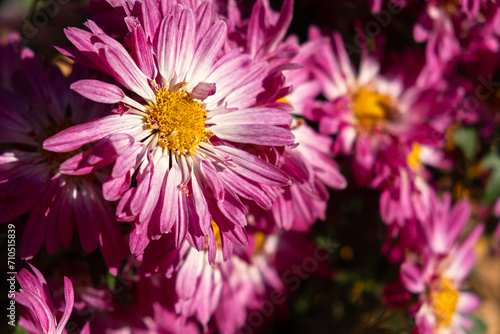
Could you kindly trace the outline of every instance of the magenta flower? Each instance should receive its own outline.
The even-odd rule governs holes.
[[[282,162],[282,169],[292,175],[293,184],[289,187],[283,189],[283,193],[277,200],[273,206],[273,217],[278,226],[287,230],[291,229],[305,231],[318,219],[324,220],[329,196],[327,186],[334,189],[344,189],[348,183],[340,172],[336,162],[332,159],[330,151],[334,140],[318,133],[302,121],[297,124],[292,131],[296,138],[297,146],[293,148],[287,148],[281,158]]]
[[[259,96],[256,104],[268,107],[272,106],[288,111],[293,115],[307,115],[316,103],[315,99],[321,91],[320,83],[313,79],[310,68],[312,60],[311,56],[326,41],[311,35],[311,41],[299,47],[297,37],[291,36],[284,41],[285,33],[291,21],[293,1],[285,1],[280,13],[273,12],[267,1],[256,1],[249,20],[243,20],[232,2],[227,7],[233,14],[229,16],[230,38],[229,47],[243,49],[255,59],[264,59],[270,64],[270,70],[265,82],[274,89],[269,89]],[[292,131],[296,140],[294,145],[285,147],[282,155],[268,150],[259,152],[269,161],[274,161],[292,180],[292,185],[281,189],[281,194],[273,205],[271,212],[250,204],[251,220],[264,229],[272,228],[274,224],[283,229],[307,230],[318,219],[324,219],[328,197],[327,186],[337,189],[345,188],[346,183],[330,153],[333,142],[329,137],[319,134],[305,123],[302,119],[294,117]]]
[[[455,114],[455,110],[463,95],[464,89],[444,81],[421,88],[416,83],[422,72],[422,62],[418,62],[419,66],[408,68],[407,63],[397,62],[383,71],[378,60],[364,48],[358,74],[348,59],[347,53],[338,34],[333,34],[334,49],[328,48],[316,55],[318,66],[317,77],[323,85],[323,93],[329,100],[320,108],[314,110],[310,117],[319,119],[320,129],[323,133],[336,135],[334,152],[352,155],[353,173],[358,184],[382,190],[380,203],[382,217],[387,224],[398,223],[403,227],[405,220],[424,217],[428,213],[430,188],[428,183],[430,175],[425,166],[448,168],[452,165],[445,155],[443,147],[446,130],[451,123]],[[414,53],[406,52],[401,59],[417,61],[418,57]]]
[[[479,298],[472,293],[461,291],[464,287],[464,281],[474,266],[476,258],[474,250],[474,244],[482,234],[483,226],[478,224],[461,243],[458,238],[463,231],[470,217],[470,204],[464,201],[457,203],[452,209],[450,203],[450,197],[446,195],[443,201],[438,200],[433,194],[433,204],[431,217],[424,224],[425,238],[421,241],[422,245],[421,252],[415,257],[409,256],[407,261],[402,264],[401,271],[401,282],[409,291],[420,295],[418,304],[413,307],[413,311],[416,323],[416,332],[425,334],[438,333],[465,333],[473,327],[473,321],[466,315],[473,312],[479,307]]]
[[[7,68],[1,75],[4,81],[9,82],[5,87],[11,90],[1,89],[0,116],[0,141],[5,144],[2,148],[0,156],[0,182],[2,186],[0,211],[2,215],[1,222],[12,221],[21,215],[30,212],[29,217],[21,239],[20,252],[21,257],[29,259],[36,255],[44,242],[49,253],[54,254],[61,245],[67,247],[73,238],[75,221],[83,249],[87,252],[92,252],[99,244],[106,264],[110,271],[116,274],[126,251],[124,240],[113,213],[113,208],[102,196],[100,180],[107,178],[104,172],[94,173],[84,176],[73,176],[61,174],[60,166],[61,162],[78,153],[74,151],[62,155],[43,150],[42,141],[61,130],[76,124],[84,123],[109,112],[107,107],[84,99],[67,88],[68,84],[86,72],[76,66],[68,81],[55,66],[48,72],[27,48],[22,51],[20,59],[11,46],[0,58],[12,60],[8,64],[0,62]],[[6,78],[11,68],[18,68],[17,72]]]
[[[159,240],[150,243],[144,254],[142,263],[138,270],[139,274],[149,276],[160,273],[151,277],[150,283],[153,290],[146,290],[142,292],[150,305],[155,300],[161,302],[164,307],[168,308],[172,307],[179,316],[185,319],[195,319],[207,330],[211,319],[215,319],[217,331],[223,333],[234,333],[245,324],[249,310],[257,310],[261,308],[264,300],[272,290],[282,291],[284,286],[273,265],[273,261],[279,239],[278,235],[266,235],[261,232],[249,233],[249,245],[245,247],[236,247],[234,255],[226,262],[222,262],[221,240],[217,234],[217,255],[215,264],[210,265],[206,257],[212,257],[210,247],[200,253],[185,243],[180,250],[173,248],[172,236],[166,235]],[[165,251],[164,242],[169,242],[171,246],[171,251]],[[166,280],[160,276],[167,276]],[[176,299],[171,300],[174,294]]]
[[[381,74],[379,60],[365,52],[357,74],[349,60],[340,36],[334,33],[333,38],[335,50],[328,48],[316,56],[321,70],[317,71],[318,78],[323,84],[323,92],[329,101],[318,114],[321,132],[329,134],[337,134],[336,150],[353,156],[354,170],[360,183],[366,185],[370,180],[378,153],[392,144],[395,140],[411,147],[413,143],[438,148],[443,145],[445,127],[450,123],[453,109],[460,100],[463,94],[460,90],[444,82],[439,85],[431,85],[425,88],[415,86],[415,70],[407,68],[403,63],[385,75]],[[416,56],[408,53],[403,58],[416,60]]]
[[[68,321],[72,312],[74,300],[74,295],[73,286],[71,280],[64,276],[64,294],[65,304],[62,316],[59,319],[58,312],[54,308],[51,296],[45,279],[38,269],[30,264],[30,266],[35,275],[23,268],[17,273],[16,278],[21,286],[21,289],[15,293],[14,300],[19,304],[22,315],[19,321],[19,325],[26,329],[30,333],[56,334],[67,333],[64,327]]]
[[[285,69],[292,56],[298,52],[298,44],[296,36],[290,36],[285,40],[286,34],[292,20],[294,1],[290,0],[283,1],[281,11],[278,13],[272,10],[268,0],[259,0],[254,3],[249,19],[243,18],[236,2],[232,1],[228,1],[227,7],[228,35],[227,47],[231,49],[240,49],[251,56],[253,60],[266,60],[274,70],[280,66],[280,69]]]
[[[428,0],[424,3],[416,1],[404,0],[388,0],[399,7],[406,7],[410,2],[422,7],[413,30],[414,39],[418,42],[426,42],[426,63],[419,81],[421,87],[437,81],[451,72],[458,61],[463,62],[467,69],[476,75],[489,76],[500,64],[498,57],[500,38],[500,10],[496,1],[480,0],[468,0],[448,1]],[[382,0],[370,0],[372,12],[377,12],[381,10]]]
[[[335,189],[344,189],[348,183],[340,172],[337,164],[334,160],[331,153],[334,143],[330,137],[319,133],[306,124],[302,117],[309,117],[313,108],[318,103],[315,99],[321,91],[320,83],[313,77],[314,65],[313,55],[324,45],[324,39],[316,38],[312,29],[311,41],[301,45],[296,56],[291,60],[291,64],[299,64],[300,68],[285,72],[286,79],[284,86],[292,87],[291,91],[277,101],[289,105],[291,114],[295,115],[292,130],[296,140],[294,145],[286,147],[284,152],[280,157],[280,168],[292,177],[292,186],[282,189],[283,194],[279,197],[273,206],[273,218],[278,226],[287,230],[292,229],[305,231],[318,219],[324,219],[329,196],[327,187]]]
[[[263,91],[262,82],[267,73],[267,63],[252,61],[250,57],[235,50],[227,53],[223,52],[227,29],[224,21],[218,18],[211,4],[206,2],[193,7],[147,0],[141,3],[143,15],[126,17],[130,30],[127,40],[132,53],[108,36],[91,21],[85,23],[92,33],[74,28],[67,29],[66,35],[78,49],[67,49],[62,51],[75,59],[98,68],[111,76],[120,84],[138,96],[134,99],[128,96],[116,85],[96,80],[81,80],[71,87],[84,96],[99,102],[120,105],[115,114],[64,131],[45,141],[43,148],[58,152],[67,152],[94,142],[105,151],[117,153],[111,176],[103,185],[104,197],[109,200],[120,200],[117,212],[120,221],[136,221],[131,237],[131,249],[137,255],[147,246],[149,238],[172,232],[175,237],[175,246],[180,248],[184,240],[199,250],[204,248],[207,236],[212,229],[212,219],[216,221],[224,243],[232,242],[244,245],[247,241],[244,228],[246,208],[241,203],[242,198],[259,202],[274,201],[274,187],[289,185],[289,179],[278,168],[239,148],[243,144],[281,146],[293,144],[294,138],[289,129],[291,119],[287,112],[275,108],[253,107],[257,94]],[[84,174],[96,168],[96,153],[93,149],[64,163],[66,173],[75,175]],[[133,179],[138,185],[130,187]]]

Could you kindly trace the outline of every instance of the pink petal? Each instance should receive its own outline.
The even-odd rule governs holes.
[[[58,327],[57,325],[56,333],[58,334],[62,333],[63,330],[71,315],[74,303],[74,292],[72,283],[70,279],[66,277],[64,277],[64,289],[65,307],[63,315],[59,322]]]
[[[275,185],[281,186],[290,184],[291,182],[287,176],[279,169],[258,157],[244,151],[234,148],[226,146],[218,146],[214,149],[220,152],[223,156],[229,153],[230,161],[235,163],[238,167],[232,169],[235,173],[242,175],[256,182],[272,186]]]
[[[254,124],[249,125],[245,124],[241,124],[236,126],[230,125],[218,125],[210,127],[210,131],[212,132],[221,139],[239,143],[262,145],[279,146],[284,146],[293,144],[295,140],[294,136],[288,129],[266,125]]]
[[[43,148],[50,151],[59,152],[67,152],[72,151],[86,144],[97,141],[111,134],[134,126],[140,124],[139,118],[135,117],[115,115],[111,115],[87,123],[71,127],[45,140],[43,144]]]
[[[425,284],[422,275],[421,269],[414,264],[409,262],[405,262],[401,265],[400,274],[400,278],[402,285],[411,292],[415,293],[419,293],[423,292],[425,288]]]
[[[81,80],[74,83],[69,87],[74,90],[81,95],[91,100],[101,103],[113,104],[122,101],[125,97],[125,93],[118,87],[112,84],[107,83],[97,80],[93,80],[90,79],[86,80]]]

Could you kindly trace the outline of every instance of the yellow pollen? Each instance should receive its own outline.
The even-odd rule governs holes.
[[[453,15],[457,13],[458,8],[460,5],[460,0],[441,0],[440,4],[449,14]]]
[[[384,120],[389,116],[388,114],[391,104],[391,99],[387,96],[374,92],[367,88],[362,88],[352,96],[354,114],[362,125],[372,128],[377,123]]]
[[[257,254],[258,253],[262,250],[265,240],[266,240],[266,235],[262,232],[258,231],[254,234],[254,238],[255,242],[253,254]]]
[[[217,224],[212,220],[212,228],[215,236],[216,244],[217,248],[221,248],[222,247],[221,244],[222,244],[221,240],[220,231]]]
[[[286,98],[287,97],[282,97],[278,99],[277,98],[276,102],[281,103],[285,103],[289,104],[289,103]]]
[[[435,287],[435,290],[430,291],[430,296],[432,304],[433,311],[436,318],[436,322],[437,328],[443,328],[449,326],[456,309],[459,293],[454,287],[452,281],[444,277],[440,277]]]
[[[147,115],[144,122],[158,134],[158,145],[171,150],[178,155],[182,154],[193,155],[193,150],[203,141],[207,141],[212,135],[205,129],[205,122],[207,115],[203,105],[193,99],[192,95],[184,91],[182,88],[174,91],[170,91],[161,87],[156,94],[156,103],[152,106],[146,107]]]
[[[414,143],[413,145],[412,143],[412,149],[410,153],[407,158],[407,161],[411,168],[415,169],[419,166],[420,162],[419,155],[420,157],[421,146],[418,144]]]

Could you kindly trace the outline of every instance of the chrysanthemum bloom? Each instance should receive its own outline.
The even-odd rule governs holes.
[[[311,77],[309,67],[311,55],[324,43],[326,39],[318,40],[317,36],[310,36],[312,40],[299,47],[297,36],[284,37],[292,18],[293,1],[284,1],[280,14],[275,12],[270,7],[268,1],[256,1],[249,19],[243,19],[232,1],[228,4],[229,20],[229,48],[240,48],[256,59],[266,60],[271,66],[265,83],[280,89],[269,90],[258,96],[257,105],[272,106],[288,111],[293,115],[303,115],[315,105],[314,99],[320,94],[320,84]],[[296,139],[294,145],[285,147],[283,153],[278,156],[276,164],[292,178],[292,186],[281,189],[282,193],[273,205],[271,212],[252,206],[252,221],[263,228],[267,228],[274,223],[280,228],[306,230],[318,219],[324,219],[328,194],[327,186],[338,189],[345,187],[346,183],[330,153],[333,141],[326,136],[318,133],[307,125],[302,119],[294,117],[292,131]]]
[[[19,325],[24,328],[30,333],[56,334],[67,333],[64,327],[68,321],[72,312],[74,300],[74,294],[72,282],[69,278],[64,277],[64,295],[65,303],[64,310],[55,310],[51,295],[44,277],[39,270],[30,264],[31,270],[36,274],[34,275],[26,269],[22,269],[16,274],[16,278],[21,286],[20,292],[16,292],[14,299],[19,306],[22,316],[19,321]],[[88,327],[86,327],[82,333],[88,333]],[[58,312],[62,311],[62,316],[59,318]]]
[[[71,87],[84,96],[102,103],[120,103],[115,114],[64,131],[45,141],[44,149],[60,152],[72,151],[92,142],[99,142],[101,147],[115,151],[117,155],[111,176],[104,184],[104,196],[109,200],[120,200],[116,214],[123,221],[136,221],[131,237],[133,252],[139,255],[147,244],[149,238],[172,232],[178,248],[186,240],[199,250],[204,248],[207,236],[212,232],[212,219],[218,224],[223,242],[245,243],[246,210],[239,199],[244,198],[258,202],[275,200],[273,187],[289,185],[289,178],[277,168],[238,147],[243,144],[281,146],[293,144],[294,138],[289,129],[291,119],[287,112],[274,108],[251,108],[262,89],[262,81],[267,73],[267,63],[251,61],[250,57],[234,50],[224,54],[223,47],[226,40],[226,25],[215,13],[212,4],[204,2],[192,9],[183,5],[146,0],[141,3],[143,15],[139,17],[127,16],[130,32],[127,38],[131,52],[103,32],[92,22],[85,23],[92,33],[74,28],[67,29],[66,34],[78,49],[66,49],[66,53],[78,61],[83,61],[104,71],[133,93],[134,99],[128,96],[116,85],[95,80],[82,80]],[[66,173],[77,174],[86,173],[95,153],[91,150],[87,158],[82,155],[65,163]],[[138,184],[131,187],[132,179]]]
[[[347,183],[332,156],[333,140],[328,136],[319,133],[304,122],[303,117],[309,115],[311,110],[316,103],[315,99],[321,91],[320,83],[313,77],[311,67],[314,67],[313,56],[318,49],[322,49],[323,41],[317,39],[313,29],[310,35],[311,41],[300,46],[298,53],[290,63],[299,64],[301,68],[285,72],[285,86],[291,87],[291,91],[286,95],[281,97],[278,101],[289,105],[291,114],[295,116],[292,131],[296,139],[295,145],[286,147],[284,152],[280,158],[280,167],[292,177],[292,186],[283,189],[283,193],[273,206],[273,216],[278,225],[285,229],[307,230],[317,219],[325,219],[325,213],[329,196],[327,187],[335,189],[342,189],[346,187]]]
[[[483,226],[478,224],[472,231],[461,243],[458,238],[464,230],[470,216],[470,204],[465,201],[458,202],[452,209],[450,196],[446,196],[442,202],[433,195],[432,216],[424,223],[425,239],[421,240],[421,252],[403,263],[401,270],[401,282],[409,291],[420,295],[418,304],[414,306],[412,311],[416,324],[416,333],[428,334],[443,333],[463,334],[472,329],[473,322],[467,315],[475,311],[479,305],[479,298],[473,293],[462,291],[465,286],[464,282],[474,265],[476,258],[474,248],[475,243],[482,234]]]
[[[426,2],[405,0],[389,0],[398,6],[405,7],[410,3],[415,3],[417,11],[420,7],[420,12],[413,30],[414,39],[418,42],[426,42],[426,64],[418,84],[424,86],[439,80],[443,75],[453,70],[457,63],[462,62],[468,70],[476,75],[489,76],[492,70],[500,65],[498,58],[500,39],[500,9],[496,1],[480,0],[464,0],[450,1],[428,0]],[[372,11],[377,12],[381,10],[382,0],[371,0]]]
[[[417,42],[426,42],[426,63],[419,85],[424,86],[439,79],[444,74],[452,70],[455,65],[463,59],[467,63],[474,62],[479,54],[497,53],[500,40],[500,12],[497,4],[491,1],[477,0],[443,1],[430,0],[420,15],[414,28],[414,37]],[[492,66],[498,65],[498,60],[488,57],[481,60],[482,64],[476,62],[475,66],[490,70]],[[483,72],[482,73],[487,75],[492,72]],[[492,62],[485,61],[487,59]]]
[[[461,62],[470,74],[476,78],[480,77],[487,78],[499,68],[500,64],[500,6],[496,3],[492,1],[482,1],[479,14],[474,16],[470,16],[469,19],[462,24],[462,31],[457,35],[461,38],[460,42],[462,47]]]
[[[137,273],[148,276],[158,273],[170,279],[157,281],[155,291],[142,292],[150,295],[149,300],[155,299],[167,308],[173,306],[176,313],[187,319],[194,318],[206,329],[211,319],[215,319],[217,331],[223,333],[233,333],[245,323],[249,310],[259,310],[271,290],[282,291],[284,287],[272,263],[280,236],[272,234],[267,236],[263,233],[252,231],[249,235],[249,245],[245,247],[236,246],[233,256],[226,262],[222,261],[221,241],[218,232],[215,240],[217,244],[216,254],[211,254],[211,248],[207,247],[205,251],[198,252],[185,243],[180,250],[173,248],[172,236],[166,235],[159,240],[150,243],[143,256],[143,261]],[[211,265],[206,257],[216,256],[215,263]],[[170,251],[165,251],[164,243],[168,243],[172,246]],[[175,300],[166,300],[167,296],[174,296]]]
[[[409,52],[402,54],[401,61],[419,64],[410,69],[406,63],[398,62],[382,74],[378,60],[364,49],[358,74],[350,62],[339,34],[333,34],[334,49],[328,48],[316,56],[319,68],[318,78],[323,84],[323,93],[329,100],[310,116],[319,120],[321,133],[336,134],[335,152],[342,152],[352,156],[353,171],[356,181],[362,185],[386,190],[382,196],[381,201],[387,222],[402,221],[417,214],[415,205],[426,201],[426,179],[425,164],[443,168],[449,167],[449,161],[444,159],[443,148],[446,130],[453,119],[455,109],[463,94],[463,90],[445,81],[422,88],[415,84],[423,64],[419,62],[417,55]]]
[[[281,157],[281,168],[292,175],[293,182],[291,186],[283,189],[283,193],[273,205],[272,212],[274,220],[278,226],[287,230],[291,229],[305,231],[318,219],[324,220],[329,196],[327,187],[335,189],[343,189],[348,184],[340,172],[337,163],[332,159],[330,151],[334,141],[327,136],[319,134],[299,118],[296,125],[291,129],[296,138],[297,147],[287,147]]]
[[[336,134],[336,151],[354,155],[354,171],[358,176],[358,181],[365,185],[370,181],[377,154],[396,141],[411,146],[412,143],[439,148],[443,143],[445,131],[453,116],[452,112],[462,96],[462,91],[445,82],[423,88],[414,85],[422,64],[414,54],[406,53],[400,58],[406,61],[410,59],[420,67],[407,68],[405,63],[399,62],[396,68],[389,69],[386,74],[381,74],[379,61],[365,49],[357,74],[347,55],[340,36],[336,32],[333,36],[333,49],[329,47],[316,55],[320,70],[316,73],[323,86],[323,92],[329,101],[313,116],[319,119],[321,133]]]
[[[451,168],[452,162],[445,155],[443,151],[436,148],[416,143],[406,145],[394,143],[379,154],[374,168],[376,177],[372,181],[372,186],[381,190],[379,203],[381,219],[386,223],[386,239],[382,250],[392,262],[398,263],[404,260],[405,252],[416,250],[424,232],[420,222],[426,221],[431,213],[433,188],[428,182],[432,177],[426,166],[430,166],[438,168]]]
[[[285,39],[289,27],[292,20],[294,0],[284,0],[282,6],[280,13],[273,11],[268,0],[258,0],[254,4],[249,18],[244,18],[238,8],[236,1],[230,0],[227,5],[228,35],[227,48],[232,49],[237,48],[250,55],[255,60],[265,60],[275,69],[280,66],[290,62],[291,57],[298,52],[298,40],[296,36],[290,36]]]
[[[72,176],[61,174],[60,163],[78,152],[62,154],[53,153],[42,148],[42,141],[57,132],[76,124],[84,123],[108,113],[109,107],[86,100],[69,89],[68,85],[85,72],[81,69],[75,69],[68,81],[57,68],[53,66],[48,72],[27,48],[19,55],[11,48],[8,52],[2,53],[0,59],[16,60],[3,66],[20,68],[12,77],[2,79],[10,84],[11,90],[0,89],[0,140],[3,144],[0,153],[0,181],[2,185],[0,210],[1,214],[0,222],[9,222],[26,213],[30,213],[20,241],[20,256],[27,259],[36,255],[44,242],[49,253],[53,254],[58,250],[61,244],[67,247],[73,238],[75,221],[83,249],[87,252],[92,252],[99,244],[107,266],[112,273],[116,273],[126,252],[125,242],[115,218],[112,206],[103,199],[100,182],[107,176],[103,173],[94,173],[84,176]],[[1,72],[2,77],[10,71]]]

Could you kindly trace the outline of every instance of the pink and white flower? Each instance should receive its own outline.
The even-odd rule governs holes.
[[[87,252],[91,252],[99,245],[106,263],[110,271],[116,275],[126,251],[125,242],[115,218],[112,206],[103,199],[100,182],[107,177],[105,172],[92,173],[86,176],[74,176],[61,174],[61,162],[78,153],[73,151],[63,154],[52,153],[42,148],[42,141],[53,134],[72,125],[84,123],[108,113],[109,107],[86,100],[68,89],[67,85],[88,72],[76,67],[67,81],[56,66],[47,71],[29,49],[23,49],[20,55],[11,46],[0,58],[9,59],[13,62],[2,64],[7,67],[7,71],[2,71],[3,81],[8,82],[4,89],[0,89],[0,141],[3,145],[0,153],[1,213],[0,222],[9,222],[24,214],[29,213],[28,220],[23,232],[20,248],[20,256],[28,260],[37,254],[44,242],[50,255],[55,253],[61,245],[67,248],[73,238],[75,221],[83,249]],[[11,68],[17,68],[15,75],[7,76]]]
[[[162,244],[165,240],[152,241],[146,249],[138,273],[147,276],[153,275],[150,281],[147,295],[152,296],[160,295],[165,297],[155,299],[167,308],[173,306],[176,313],[185,319],[195,319],[207,330],[211,319],[215,320],[217,331],[223,333],[234,333],[246,323],[248,311],[260,309],[266,297],[271,290],[283,291],[284,286],[273,265],[273,261],[279,239],[278,235],[272,234],[267,236],[261,232],[254,232],[249,234],[249,245],[245,247],[237,247],[233,256],[226,262],[222,262],[221,240],[217,237],[217,259],[213,265],[208,263],[206,258],[211,256],[211,248],[207,247],[205,251],[199,252],[186,244],[179,250],[174,248],[171,241],[171,251],[166,251]],[[168,234],[161,239],[173,239]],[[164,276],[166,280],[158,277]]]
[[[30,333],[56,334],[67,333],[64,327],[68,321],[72,312],[74,300],[74,294],[72,282],[69,278],[64,277],[64,294],[65,304],[61,318],[57,317],[60,310],[55,310],[46,280],[39,270],[30,264],[31,270],[36,274],[34,275],[26,269],[22,269],[16,274],[16,278],[21,286],[20,292],[16,292],[14,299],[20,306],[22,316],[19,321],[19,325],[26,329]],[[86,326],[82,333],[88,333],[88,327]]]
[[[476,260],[474,245],[483,232],[483,225],[477,225],[464,240],[460,242],[459,238],[469,220],[470,214],[470,204],[466,201],[459,202],[452,209],[450,196],[446,195],[441,202],[434,194],[432,212],[430,217],[423,225],[426,236],[421,241],[421,249],[419,253],[408,255],[407,260],[402,264],[400,277],[403,284],[409,291],[420,295],[418,303],[412,308],[416,323],[415,333],[429,334],[440,333],[464,334],[473,327],[473,321],[466,316],[475,311],[479,305],[479,298],[473,293],[462,291],[465,286],[465,280],[474,266]]]
[[[104,149],[117,154],[111,176],[103,185],[104,197],[109,200],[119,200],[117,215],[120,220],[136,222],[131,235],[131,249],[136,254],[141,254],[150,239],[172,231],[178,249],[185,240],[199,250],[204,248],[207,235],[213,234],[211,220],[216,221],[225,243],[232,242],[243,245],[247,243],[245,208],[241,201],[242,197],[270,207],[275,197],[273,188],[290,184],[288,177],[276,167],[238,147],[242,145],[282,146],[292,144],[294,139],[289,129],[291,119],[287,112],[275,108],[253,107],[257,94],[263,91],[262,82],[268,71],[267,63],[253,61],[250,57],[235,50],[225,53],[223,49],[227,36],[226,22],[218,18],[211,3],[184,5],[146,0],[141,3],[142,13],[139,17],[129,16],[125,19],[129,24],[128,46],[131,52],[107,35],[91,21],[85,23],[91,32],[69,27],[66,31],[67,36],[77,48],[63,50],[68,56],[100,69],[138,97],[132,98],[116,85],[96,80],[83,80],[73,84],[72,88],[87,98],[103,103],[119,104],[115,114],[64,131],[45,141],[44,149],[60,152],[71,151],[94,141]],[[66,174],[84,174],[96,167],[96,153],[92,150],[64,163]],[[138,186],[131,186],[133,180]]]
[[[352,156],[353,172],[358,184],[384,190],[381,197],[381,211],[384,221],[389,224],[396,222],[402,226],[406,220],[427,215],[429,185],[427,183],[430,176],[426,170],[425,165],[449,169],[450,163],[443,151],[446,130],[453,120],[454,112],[464,93],[464,89],[444,81],[424,87],[416,86],[423,64],[416,54],[408,52],[402,54],[400,61],[382,71],[380,62],[364,48],[358,74],[352,66],[339,34],[333,34],[333,49],[328,47],[316,56],[319,68],[317,72],[318,79],[323,85],[323,92],[328,100],[321,108],[314,110],[310,117],[318,119],[321,132],[336,135],[334,152]],[[403,61],[420,64],[410,69]]]
[[[240,48],[257,60],[266,60],[270,66],[269,74],[266,79],[269,86],[277,89],[269,89],[259,96],[258,105],[276,107],[288,111],[293,115],[305,115],[316,104],[315,99],[321,91],[320,83],[313,79],[310,68],[311,56],[326,40],[312,37],[310,41],[299,47],[297,36],[290,36],[285,40],[285,34],[292,19],[293,1],[285,1],[279,14],[273,11],[266,0],[255,2],[249,20],[244,20],[232,1],[228,4],[229,20],[229,37],[228,48]],[[281,194],[273,205],[271,212],[250,204],[251,218],[261,228],[272,228],[274,224],[283,229],[307,230],[318,219],[324,219],[328,194],[327,186],[337,189],[345,188],[346,182],[330,153],[333,142],[329,137],[318,133],[305,123],[303,119],[294,116],[291,132],[295,135],[295,144],[284,148],[284,152],[275,159],[276,154],[270,153],[274,157],[266,157],[270,161],[274,161],[292,180],[292,185],[281,189]]]

